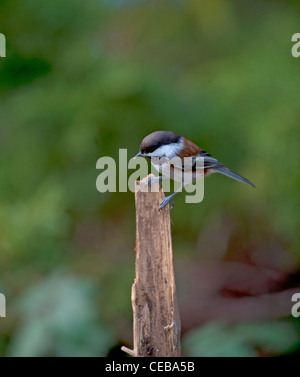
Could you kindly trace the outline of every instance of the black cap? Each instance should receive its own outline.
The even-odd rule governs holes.
[[[143,140],[140,146],[140,151],[142,154],[146,154],[151,153],[161,146],[179,142],[181,138],[181,136],[173,132],[169,131],[156,131],[146,136]]]

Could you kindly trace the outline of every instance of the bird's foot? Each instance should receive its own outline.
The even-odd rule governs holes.
[[[159,208],[159,210],[163,209],[168,203],[170,204],[170,208],[171,210],[174,206],[174,204],[173,199],[172,201],[170,196],[165,198],[161,201]]]
[[[160,182],[158,183],[162,184],[162,177],[160,176],[154,176],[156,177],[151,177],[147,180],[146,184],[148,185],[152,185],[154,183]]]

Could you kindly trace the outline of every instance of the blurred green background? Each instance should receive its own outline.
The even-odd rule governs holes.
[[[300,132],[299,72],[300,60],[291,56],[291,36],[299,31],[300,3],[296,1],[240,0],[107,1],[53,0],[1,0],[0,5],[0,31],[7,37],[7,57],[0,59],[0,170],[0,291],[7,297],[7,318],[0,319],[0,356],[121,356],[120,345],[132,346],[131,285],[134,279],[135,211],[133,193],[99,193],[96,189],[96,160],[102,156],[118,157],[118,148],[128,148],[128,157],[135,156],[143,137],[156,130],[171,130],[189,138],[234,170],[248,178],[257,186],[256,190],[220,175],[206,178],[204,203],[185,205],[183,194],[177,196],[171,215],[176,276],[182,324],[183,354],[189,356],[272,356],[300,353],[300,320],[291,316],[292,294],[300,290],[299,246],[300,204],[299,142]]]

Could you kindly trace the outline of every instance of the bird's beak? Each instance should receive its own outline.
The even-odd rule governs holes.
[[[141,157],[143,155],[139,152],[134,158],[139,157]]]

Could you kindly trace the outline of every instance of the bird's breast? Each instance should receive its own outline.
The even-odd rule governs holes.
[[[185,172],[183,170],[181,165],[181,167],[177,167],[171,163],[167,162],[160,164],[154,163],[156,162],[151,161],[152,164],[156,170],[164,176],[173,180],[177,182],[184,183],[185,186],[196,181],[204,176],[204,172],[203,170],[195,171],[189,170]]]

